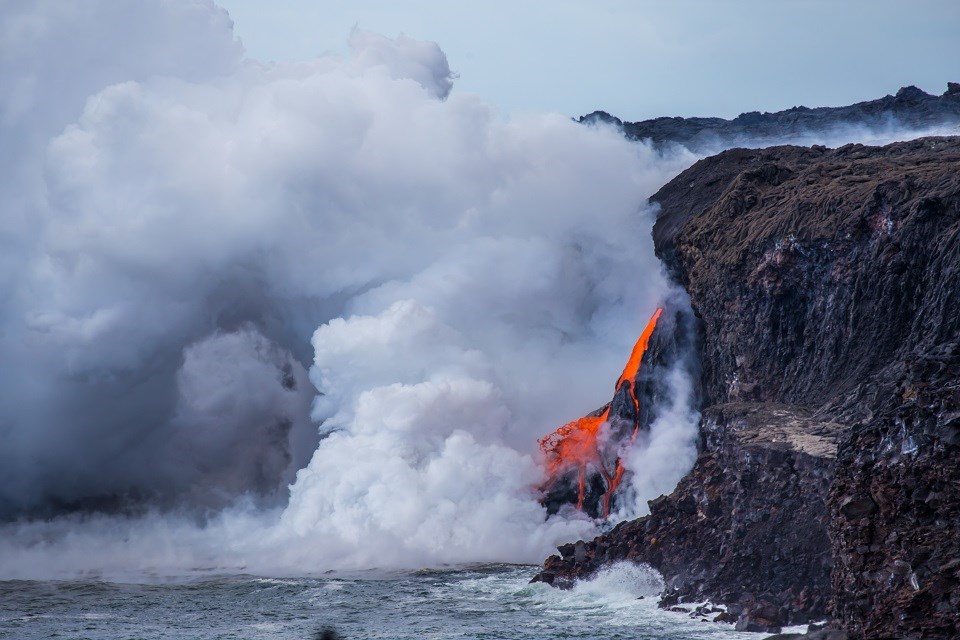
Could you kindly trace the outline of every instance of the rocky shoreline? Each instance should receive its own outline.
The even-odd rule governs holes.
[[[709,600],[727,605],[717,620],[736,623],[743,630],[766,630],[818,620],[826,617],[830,562],[825,504],[833,467],[839,425],[817,421],[806,412],[786,405],[754,403],[733,403],[714,406],[704,412],[701,425],[703,448],[694,467],[673,493],[650,502],[650,516],[618,525],[613,531],[592,541],[560,546],[560,555],[549,558],[535,580],[562,587],[571,585],[575,579],[586,577],[605,564],[623,560],[649,564],[666,576],[666,590],[662,606]]]
[[[653,233],[658,254],[687,291],[700,326],[702,420],[700,453],[696,464],[672,494],[650,502],[650,515],[621,525],[592,541],[562,546],[535,579],[563,587],[614,560],[644,561],[663,573],[668,589],[662,605],[708,600],[728,606],[720,618],[744,630],[769,631],[826,617],[851,638],[911,637],[950,638],[960,635],[960,324],[960,137],[922,139],[880,147],[735,149],[701,160],[652,197],[662,207]]]

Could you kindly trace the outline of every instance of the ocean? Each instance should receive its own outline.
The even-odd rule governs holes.
[[[409,572],[369,572],[294,578],[272,578],[244,575],[205,575],[117,582],[94,577],[61,581],[0,581],[0,637],[19,640],[62,639],[117,640],[189,639],[194,640],[314,640],[333,635],[344,640],[376,639],[407,640],[462,638],[516,640],[555,638],[598,639],[757,639],[764,635],[734,632],[731,626],[656,608],[657,596],[663,584],[656,572],[624,563],[605,570],[594,579],[565,592],[543,584],[528,584],[536,566],[489,565]]]

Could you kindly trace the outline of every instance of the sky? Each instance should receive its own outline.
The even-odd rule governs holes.
[[[452,70],[459,74],[454,91],[476,93],[505,113],[548,110],[576,116],[601,108],[629,121],[661,116],[734,116],[748,110],[774,111],[795,106],[836,106],[877,98],[912,84],[937,95],[945,91],[947,81],[960,81],[960,3],[955,0],[849,0],[845,1],[745,0],[718,2],[711,0],[599,0],[587,3],[568,0],[535,1],[467,0],[441,2],[434,0],[353,0],[346,2],[303,0],[220,0],[235,21],[235,30],[250,56],[263,60],[299,60],[327,52],[345,52],[351,28],[436,41],[447,55]]]

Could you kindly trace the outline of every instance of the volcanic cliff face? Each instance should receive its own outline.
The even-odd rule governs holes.
[[[828,505],[833,558],[833,613],[845,629],[872,637],[954,637],[959,631],[960,571],[960,476],[956,462],[960,443],[960,388],[957,375],[960,344],[960,138],[933,138],[875,148],[852,145],[838,149],[775,148],[756,152],[734,150],[702,162],[657,193],[663,211],[654,234],[657,244],[689,291],[695,309],[703,321],[703,387],[707,402],[783,402],[812,409],[818,416],[853,427],[840,449]],[[711,203],[688,197],[697,184],[712,185],[727,185]]]
[[[769,628],[830,613],[853,637],[956,637],[960,632],[960,471],[960,171],[960,138],[930,138],[880,147],[735,149],[698,162],[653,196],[662,208],[654,233],[658,252],[688,291],[701,326],[703,418],[702,451],[694,469],[672,495],[651,503],[651,515],[551,558],[539,578],[557,583],[590,573],[600,563],[622,558],[646,561],[663,572],[676,597],[707,598],[731,604],[740,628]]]
[[[777,112],[748,112],[730,120],[712,117],[663,117],[635,122],[625,122],[601,110],[579,118],[580,122],[605,122],[617,125],[629,139],[651,141],[656,147],[677,144],[696,152],[711,152],[740,145],[758,147],[788,143],[801,143],[811,135],[840,134],[846,129],[869,130],[877,133],[905,128],[918,129],[960,125],[960,83],[948,83],[947,91],[940,96],[933,96],[913,86],[903,87],[894,95],[841,107],[825,107],[811,108],[800,106]]]
[[[613,531],[592,541],[560,546],[561,555],[550,557],[536,579],[562,587],[571,586],[575,579],[588,576],[605,563],[623,560],[648,563],[666,577],[667,593],[662,604],[709,600],[730,606],[719,620],[739,623],[739,628],[751,630],[775,629],[786,623],[803,623],[826,616],[830,578],[830,550],[828,541],[825,504],[840,425],[814,420],[808,411],[787,405],[731,403],[708,408],[701,422],[702,449],[694,468],[671,494],[650,502],[650,516],[618,525]]]

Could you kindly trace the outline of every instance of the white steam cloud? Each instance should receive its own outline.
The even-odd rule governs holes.
[[[634,338],[669,287],[652,252],[651,216],[637,207],[692,157],[664,158],[608,129],[582,126],[557,113],[502,119],[476,96],[451,93],[453,75],[438,45],[355,31],[350,54],[270,67],[245,59],[225,13],[207,1],[127,3],[98,0],[75,10],[53,2],[4,4],[3,111],[5,188],[0,196],[5,270],[0,331],[0,426],[6,445],[0,452],[0,509],[7,518],[54,517],[4,525],[0,574],[26,576],[76,571],[178,571],[199,567],[295,572],[477,561],[539,561],[556,543],[591,533],[587,520],[547,519],[535,492],[542,475],[536,454],[536,437],[606,401]],[[140,516],[66,516],[62,511],[131,503],[165,507]],[[197,508],[217,508],[196,525]],[[691,426],[679,446],[691,451]]]
[[[612,128],[582,126],[556,113],[502,119],[476,96],[455,93],[446,57],[436,44],[355,31],[350,55],[268,66],[244,58],[226,13],[206,0],[92,0],[77,6],[46,0],[13,0],[0,6],[0,385],[0,519],[0,577],[43,577],[79,572],[166,574],[201,568],[281,573],[486,561],[539,562],[555,545],[593,532],[586,519],[548,518],[537,500],[536,438],[606,402],[635,338],[670,287],[653,252],[646,198],[696,158],[684,152],[666,156],[625,140]],[[630,453],[634,512],[674,484],[694,460],[696,427],[690,380],[675,372],[669,382],[675,391],[643,444]],[[148,505],[139,516],[80,515],[88,508],[130,505]]]

